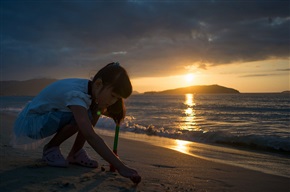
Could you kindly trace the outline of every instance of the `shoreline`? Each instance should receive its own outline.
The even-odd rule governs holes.
[[[30,150],[26,151],[12,148],[9,144],[9,135],[12,129],[15,117],[7,115],[0,114],[1,125],[0,134],[0,190],[3,191],[111,191],[287,191],[290,189],[289,178],[268,174],[206,160],[188,155],[172,150],[139,141],[126,139],[121,137],[119,141],[118,152],[119,157],[127,164],[137,170],[142,177],[142,181],[136,186],[128,179],[122,177],[116,173],[109,172],[109,165],[86,144],[85,147],[89,155],[99,161],[99,168],[93,169],[72,165],[68,168],[57,168],[47,166],[40,161],[42,150],[42,145],[34,150]],[[73,141],[73,137],[65,141],[61,146],[64,156],[67,154]],[[103,135],[101,136],[111,148],[113,141],[113,137]],[[105,168],[105,172],[101,170],[101,167]]]
[[[246,148],[241,149],[220,145],[209,144],[169,138],[135,133],[133,132],[120,132],[119,137],[122,138],[140,142],[172,150],[191,156],[205,160],[228,165],[235,166],[264,173],[290,178],[290,169],[286,169],[280,165],[284,164],[286,166],[290,165],[290,161],[289,156],[277,153],[270,153],[266,151],[259,151]],[[101,129],[96,131],[98,134],[106,136],[114,137],[114,132],[110,130],[105,130]],[[225,159],[220,157],[228,157]],[[251,164],[248,163],[251,161]]]

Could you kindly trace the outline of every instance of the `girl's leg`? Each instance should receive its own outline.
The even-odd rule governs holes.
[[[72,156],[83,148],[84,145],[86,140],[81,133],[82,132],[78,132],[78,133],[72,148],[68,156]]]
[[[57,147],[59,146],[66,140],[73,135],[78,131],[78,129],[77,125],[67,124],[69,125],[67,125],[60,129],[50,141],[49,143],[44,146],[44,151],[53,147]]]
[[[78,164],[86,167],[97,168],[98,166],[98,162],[90,158],[86,152],[83,148],[84,145],[86,140],[80,131],[78,134],[75,141],[73,146],[67,158],[67,160],[71,163]]]
[[[79,133],[78,134],[76,138],[73,146],[69,154],[69,155],[73,155],[81,149],[82,149],[84,145],[86,140],[80,132],[78,132],[78,129],[77,125],[73,125],[69,124],[60,129],[60,131],[56,133],[56,134],[50,141],[46,146],[45,144],[44,150],[46,150],[53,147],[57,147],[61,145],[61,143],[62,143],[77,132]]]
[[[42,159],[45,160],[48,165],[53,166],[62,167],[66,167],[68,166],[68,162],[67,161],[63,156],[60,151],[59,146],[67,139],[77,132],[78,129],[76,125],[74,125],[68,124],[60,129],[50,141],[49,143],[45,145],[43,151],[43,155]]]
[[[82,149],[86,141],[81,132],[78,132],[78,127],[77,125],[67,125],[62,128],[56,134],[44,148],[44,152],[53,147],[58,147],[67,139],[73,135],[77,132],[79,133],[78,134],[76,138],[72,148],[67,158],[67,159],[70,163],[74,163],[79,164],[83,166],[94,168],[98,167],[98,163],[90,158],[85,151],[85,150]],[[57,166],[67,166],[67,164],[64,159],[59,161],[61,161],[61,162],[56,164]],[[54,162],[53,165],[54,166],[56,165]],[[59,157],[62,158],[64,157]]]

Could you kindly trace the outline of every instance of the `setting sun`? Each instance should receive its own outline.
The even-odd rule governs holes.
[[[191,82],[193,81],[194,77],[194,75],[192,74],[189,74],[185,75],[185,78],[186,82],[190,83]]]

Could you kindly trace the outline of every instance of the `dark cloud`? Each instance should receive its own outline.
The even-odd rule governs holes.
[[[125,64],[132,76],[158,76],[167,75],[173,71],[177,73],[184,70],[185,65],[194,64],[203,69],[216,65],[227,64],[238,61],[257,61],[272,58],[289,59],[290,27],[289,1],[242,1],[147,1],[56,1],[1,1],[1,70],[6,72],[1,74],[3,79],[13,79],[15,75],[22,78],[29,78],[36,74],[58,77],[70,75],[80,75],[87,76],[89,72],[96,69],[113,60],[117,60]],[[21,71],[15,70],[15,66],[21,66]]]

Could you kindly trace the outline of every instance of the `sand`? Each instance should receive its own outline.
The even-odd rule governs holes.
[[[85,192],[92,191],[142,191],[146,192],[154,191],[158,192],[165,191],[212,191],[216,192],[223,191],[256,191],[273,191],[277,192],[281,191],[290,191],[290,180],[289,178],[272,175],[237,167],[213,162],[184,154],[176,151],[161,147],[156,146],[143,142],[121,138],[119,142],[119,157],[128,165],[136,169],[142,177],[142,181],[137,185],[133,184],[130,180],[121,176],[115,172],[109,172],[109,165],[87,145],[85,147],[89,155],[98,161],[100,166],[96,169],[87,168],[75,165],[71,165],[67,168],[63,168],[49,167],[40,160],[42,153],[42,146],[34,150],[24,150],[12,148],[10,144],[10,135],[15,117],[5,114],[1,114],[0,119],[1,130],[0,135],[0,191],[27,191],[31,192],[38,191],[81,191]],[[73,141],[72,137],[61,146],[64,155],[68,155],[67,154]],[[112,146],[113,138],[108,136],[102,136],[109,146]]]

